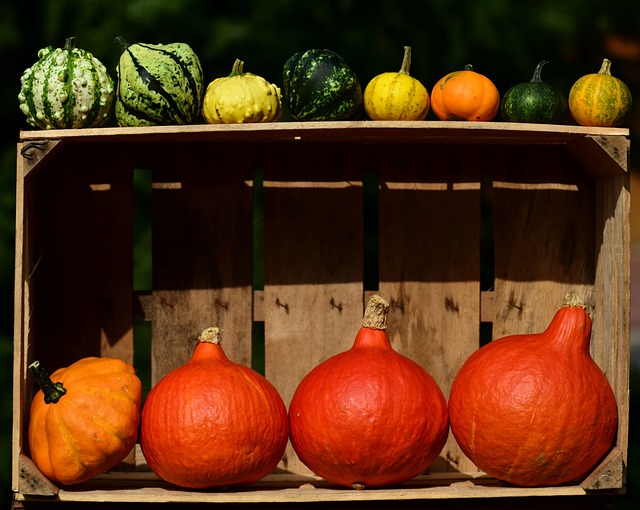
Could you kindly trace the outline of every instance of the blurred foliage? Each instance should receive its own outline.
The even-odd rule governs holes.
[[[4,70],[0,88],[0,244],[0,302],[4,303],[0,317],[0,364],[10,368],[13,319],[13,273],[15,186],[15,146],[21,129],[28,128],[16,102],[21,73],[37,60],[37,51],[44,46],[63,46],[66,37],[76,35],[78,46],[94,53],[114,74],[120,50],[112,41],[118,34],[131,42],[187,42],[201,58],[206,81],[228,74],[236,57],[245,60],[245,69],[281,85],[282,64],[295,52],[317,47],[331,49],[342,55],[359,76],[363,86],[378,72],[399,70],[404,44],[413,46],[412,75],[421,80],[429,90],[440,77],[471,62],[475,70],[490,77],[503,93],[514,84],[529,80],[537,61],[548,60],[543,79],[567,92],[578,77],[598,71],[603,57],[613,60],[613,74],[626,82],[635,97],[640,98],[640,2],[633,0],[562,0],[524,0],[517,2],[510,0],[328,0],[323,2],[307,0],[238,0],[226,2],[202,0],[61,0],[21,2],[6,0],[0,4],[0,52]],[[0,452],[0,484],[8,488],[10,468],[10,398],[4,397],[0,411]],[[635,144],[640,120],[640,100],[627,124]],[[0,370],[0,384],[7,389],[11,384],[11,370]],[[640,482],[637,468],[629,469],[637,486]],[[636,459],[638,450],[636,433],[631,451]],[[637,167],[632,150],[632,167]]]

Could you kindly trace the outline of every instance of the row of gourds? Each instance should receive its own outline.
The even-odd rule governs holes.
[[[190,361],[166,374],[150,391],[141,410],[141,385],[132,366],[114,358],[85,358],[48,376],[38,361],[29,366],[41,388],[32,401],[29,423],[29,448],[34,462],[49,479],[64,484],[77,484],[110,469],[126,457],[138,439],[149,467],[163,480],[184,488],[228,487],[253,483],[274,470],[283,456],[288,440],[307,468],[333,484],[360,489],[402,484],[425,471],[441,453],[451,429],[459,447],[479,468],[498,479],[521,486],[555,485],[575,481],[587,475],[613,446],[617,432],[617,402],[606,377],[590,356],[591,320],[582,299],[570,291],[544,332],[503,337],[477,349],[463,364],[452,382],[448,402],[435,380],[421,366],[393,349],[386,331],[389,303],[377,294],[371,297],[352,347],[321,362],[302,378],[287,408],[276,388],[262,375],[227,358],[220,345],[220,329],[212,327],[203,331]]]
[[[504,121],[560,124],[571,119],[584,126],[620,126],[625,122],[632,105],[631,93],[623,81],[611,75],[611,62],[605,58],[598,73],[587,74],[576,81],[567,96],[557,88],[541,80],[541,73],[546,61],[539,62],[531,81],[514,85],[502,97],[492,81],[468,65],[462,70],[449,73],[435,84],[430,94],[421,82],[410,75],[411,47],[406,47],[399,72],[384,72],[374,77],[363,90],[357,76],[341,56],[332,51],[315,49],[296,53],[284,64],[282,89],[262,77],[244,71],[242,60],[236,60],[229,76],[215,78],[204,90],[204,75],[199,59],[190,46],[184,43],[161,44],[129,43],[121,37],[116,37],[122,51],[116,70],[117,78],[115,83],[102,63],[88,51],[75,47],[75,38],[68,38],[64,48],[47,47],[39,50],[37,62],[23,73],[19,98],[20,107],[30,125],[44,129],[100,127],[114,115],[119,126],[181,125],[199,122],[201,115],[207,123],[237,123],[274,122],[282,118],[284,104],[293,119],[301,121],[358,120],[366,117],[375,120],[424,120],[431,109],[440,120],[492,121],[500,111]]]

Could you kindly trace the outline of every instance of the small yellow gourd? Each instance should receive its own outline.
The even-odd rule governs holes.
[[[229,76],[217,78],[208,84],[203,103],[203,116],[208,123],[217,124],[272,122],[279,120],[282,115],[281,93],[279,87],[270,83],[262,77],[243,71],[244,62],[237,58]]]
[[[405,45],[403,61],[399,72],[385,72],[374,77],[367,85],[364,92],[364,105],[366,114],[373,120],[424,120],[429,112],[430,104],[429,93],[420,81],[410,76],[411,52],[411,47]]]

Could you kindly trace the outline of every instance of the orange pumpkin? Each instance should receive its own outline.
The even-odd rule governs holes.
[[[373,296],[369,301],[363,322],[351,348],[324,361],[305,376],[296,390],[290,404],[289,414],[292,445],[302,462],[318,475],[333,483],[360,489],[400,483],[409,480],[428,468],[442,450],[448,435],[448,420],[446,400],[436,383],[424,369],[408,358],[394,351],[385,330],[389,304],[379,296]]]
[[[591,320],[581,300],[573,293],[569,293],[546,330],[542,333],[508,336],[494,341],[474,352],[463,365],[453,381],[449,402],[451,429],[462,451],[482,470],[498,479],[522,486],[556,485],[576,480],[588,473],[611,448],[617,431],[617,407],[614,395],[605,376],[589,354]]]
[[[585,126],[616,127],[623,124],[631,111],[632,99],[629,89],[623,81],[611,75],[611,61],[605,58],[598,73],[585,75],[577,80],[572,87],[569,94],[569,108],[573,117],[578,124]]]
[[[57,370],[49,377],[37,361],[28,367],[41,387],[31,404],[28,434],[31,457],[39,469],[52,481],[67,485],[79,483],[95,476],[113,467],[125,458],[136,443],[141,395],[141,383],[131,365],[119,359],[90,357],[79,360],[68,367]]]
[[[431,95],[431,107],[436,116],[441,120],[460,121],[490,121],[494,119],[500,107],[500,98],[499,91],[490,79],[483,75],[474,71],[472,65],[466,65],[464,70],[450,73],[439,80],[433,88]]]
[[[265,476],[275,468],[282,457],[288,440],[288,422],[286,408],[276,389],[262,376],[249,368],[228,359],[220,344],[219,328],[208,328],[202,332],[190,361],[168,373],[150,391],[142,410],[141,447],[150,468],[161,478],[176,485],[191,488],[202,488],[252,483]]]

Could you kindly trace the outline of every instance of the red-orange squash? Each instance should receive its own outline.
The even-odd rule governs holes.
[[[50,480],[66,485],[76,484],[89,479],[115,466],[129,454],[137,440],[141,394],[141,383],[132,366],[120,359],[89,357],[57,370],[49,377],[37,360],[28,367],[41,387],[31,403],[28,434],[31,457],[36,465]]]
[[[585,126],[614,127],[622,125],[628,116],[632,106],[632,98],[628,87],[622,80],[611,75],[611,61],[605,58],[598,73],[588,74],[578,79],[570,89],[569,98],[569,108],[573,117],[578,124]]]
[[[433,378],[418,364],[393,350],[385,329],[389,304],[379,296],[373,296],[369,301],[362,325],[351,348],[324,361],[307,374],[299,384],[290,403],[289,414],[292,445],[302,462],[316,474],[333,483],[358,489],[398,484],[409,480],[428,468],[442,450],[448,435],[448,417],[446,400]]]
[[[449,402],[451,429],[461,449],[481,470],[494,477],[521,486],[557,485],[577,480],[586,475],[611,448],[617,431],[617,406],[613,392],[604,374],[591,357],[589,351],[591,320],[580,298],[573,293],[569,293],[543,333],[508,336],[496,340],[474,352],[463,365],[453,381]]]
[[[141,430],[141,447],[150,468],[161,478],[176,485],[189,488],[202,488],[246,484],[256,481],[271,472],[282,458],[288,439],[288,421],[286,408],[278,392],[270,382],[255,371],[228,358],[220,346],[220,329],[213,327],[204,330],[189,362],[168,373],[150,391],[143,407]]]
[[[498,89],[488,77],[474,71],[472,65],[466,65],[464,70],[451,72],[440,79],[432,89],[431,98],[431,109],[440,120],[459,121],[490,121],[494,119],[500,107],[500,97]]]

